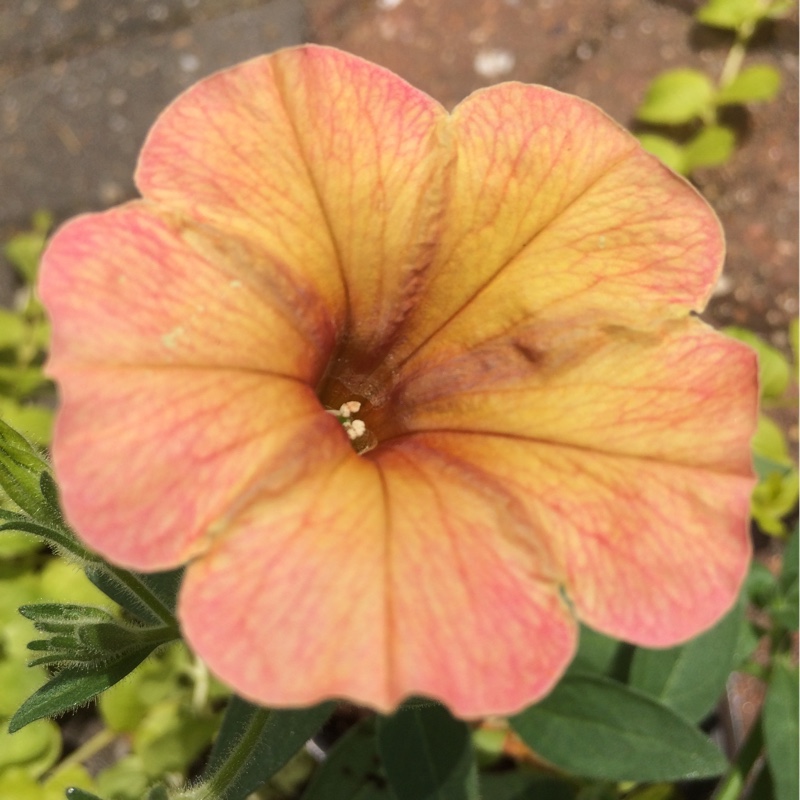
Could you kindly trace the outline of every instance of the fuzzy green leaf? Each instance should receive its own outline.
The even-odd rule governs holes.
[[[26,700],[9,722],[9,731],[13,733],[34,721],[46,717],[54,717],[88,702],[133,671],[152,651],[157,645],[153,644],[127,655],[113,663],[98,665],[92,667],[64,669]]]
[[[274,775],[319,729],[330,715],[333,709],[333,703],[326,703],[307,709],[266,710],[235,696],[231,701],[225,715],[205,772],[201,780],[203,784],[210,784],[228,768],[226,762],[229,755],[246,742],[249,755],[233,774],[226,775],[225,786],[212,800],[241,800]],[[198,799],[206,797],[201,787],[198,791]]]

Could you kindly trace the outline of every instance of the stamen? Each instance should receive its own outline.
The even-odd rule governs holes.
[[[349,439],[354,442],[364,436],[367,432],[366,424],[362,420],[350,418],[361,409],[361,403],[358,401],[349,401],[342,404],[339,409],[326,409],[326,412],[335,416],[342,425]],[[362,452],[360,448],[356,448],[358,452]],[[371,447],[367,447],[364,449],[371,449]]]

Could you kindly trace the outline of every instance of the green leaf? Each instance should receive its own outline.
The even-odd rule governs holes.
[[[713,84],[706,74],[697,70],[686,68],[664,71],[652,81],[646,93],[644,101],[637,111],[635,116],[641,121],[654,124],[679,125],[707,115],[713,106],[714,90]]]
[[[724,333],[750,346],[756,351],[758,358],[760,395],[764,399],[779,399],[784,396],[789,386],[791,375],[790,364],[781,351],[769,344],[757,334],[745,328],[730,326],[724,329]]]
[[[480,778],[481,797],[487,800],[573,800],[577,794],[576,786],[549,776],[535,775],[518,769],[497,773],[481,773]]]
[[[46,241],[46,236],[44,232],[30,231],[17,234],[10,239],[4,247],[4,255],[27,284],[32,286],[35,282],[39,263]]]
[[[672,140],[658,134],[642,133],[636,137],[645,150],[658,158],[670,169],[681,175],[687,175],[685,151],[683,146]]]
[[[0,349],[13,348],[17,348],[25,338],[27,326],[20,313],[3,308],[0,308]]]
[[[44,500],[40,486],[40,479],[42,474],[49,471],[49,466],[33,445],[0,418],[0,484],[6,493],[17,506],[37,522],[48,524],[60,523]]]
[[[32,777],[38,777],[47,771],[58,759],[61,748],[61,737],[59,727],[49,720],[40,720],[19,733],[8,733],[0,727],[0,772],[14,766],[23,766]]]
[[[754,65],[745,69],[730,83],[718,92],[716,99],[717,105],[736,104],[746,104],[752,102],[760,102],[772,100],[778,93],[781,83],[780,73],[772,67],[767,65]]]
[[[578,649],[569,669],[574,671],[595,673],[608,677],[612,677],[622,642],[581,625],[580,628]]]
[[[702,733],[676,713],[644,694],[609,679],[591,675],[567,674],[548,697],[509,720],[523,740],[541,756],[563,770],[586,777],[604,780],[665,781],[701,778],[719,775],[727,767],[724,757]]]
[[[775,800],[797,800],[800,789],[798,785],[798,755],[800,751],[800,739],[798,733],[798,670],[777,659],[773,665],[763,711],[763,726],[768,762],[775,790]]]
[[[796,522],[794,530],[786,545],[783,555],[782,567],[779,582],[781,589],[784,593],[788,593],[792,591],[796,591],[800,569],[798,562],[800,553],[800,534]]]
[[[50,408],[33,403],[22,403],[12,398],[6,397],[0,397],[0,417],[11,426],[22,433],[37,445],[44,447],[51,443],[54,413]]]
[[[113,764],[100,772],[96,778],[97,788],[102,797],[109,797],[115,800],[140,800],[144,797],[148,786],[151,782],[144,770],[141,760],[138,756],[131,754],[121,758]]]
[[[84,571],[89,581],[107,596],[142,621],[148,623],[164,622],[166,613],[174,615],[177,602],[177,595],[183,575],[183,568],[159,573],[145,574],[109,568],[105,563],[86,567]],[[160,607],[159,614],[154,609],[156,603]]]
[[[241,800],[273,776],[320,728],[333,710],[333,703],[325,703],[305,709],[266,710],[237,697],[233,697],[226,712],[206,770],[201,780],[210,786],[222,776],[224,788],[219,787],[220,795],[213,795],[213,800]],[[243,748],[247,749],[247,755],[230,775],[227,771],[229,755]],[[207,797],[201,790],[197,799]]]
[[[367,719],[358,724],[336,743],[320,767],[313,776],[309,786],[302,796],[302,800],[328,800],[335,798],[345,800],[397,800],[389,789],[384,772],[380,764],[372,719]]]
[[[798,471],[792,468],[784,474],[773,473],[760,480],[751,496],[751,513],[761,530],[768,535],[782,536],[787,533],[787,527],[784,520],[795,507],[798,500]]]
[[[86,703],[129,674],[151,653],[156,645],[149,645],[112,663],[86,668],[68,668],[61,671],[45,685],[27,699],[9,722],[9,731],[13,733],[34,721],[46,717],[53,717]]]
[[[644,692],[692,722],[698,723],[711,711],[724,690],[728,675],[733,666],[743,613],[743,604],[738,601],[735,607],[713,628],[682,646],[658,650],[637,648],[632,663],[629,683],[634,688]]]
[[[377,741],[385,772],[394,796],[399,800],[478,800],[477,773],[469,728],[464,722],[454,719],[444,706],[427,701],[411,700],[402,705],[392,716],[379,718],[377,729]]]
[[[731,30],[737,30],[746,26],[751,25],[768,16],[768,4],[758,0],[710,0],[697,11],[694,16],[698,21],[706,25]]]
[[[167,773],[177,773],[185,774],[192,763],[210,744],[218,728],[218,716],[207,713],[196,713],[185,706],[180,698],[172,697],[149,709],[136,727],[132,737],[132,750],[139,756],[148,775],[155,779]]]
[[[730,158],[735,148],[735,136],[732,130],[723,126],[715,125],[709,125],[702,130],[684,146],[685,168],[690,173],[698,168],[718,166],[727,162]]]
[[[71,787],[78,787],[86,791],[94,789],[94,781],[86,769],[81,764],[73,764],[69,765],[62,765],[44,781],[42,794],[39,800],[64,800],[66,790]]]
[[[795,527],[784,551],[781,574],[776,582],[778,590],[769,610],[774,624],[788,631],[796,632],[800,623],[800,587],[798,583],[798,541],[800,537],[798,533],[798,525],[795,521]]]
[[[65,797],[69,800],[100,800],[102,799],[85,790],[75,787],[70,787],[65,792]]]

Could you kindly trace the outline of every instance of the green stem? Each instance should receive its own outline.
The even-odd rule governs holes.
[[[117,737],[117,733],[109,728],[103,728],[81,745],[77,749],[64,759],[52,770],[47,778],[48,781],[52,779],[75,764],[81,764],[112,743]]]
[[[754,721],[748,735],[713,796],[713,800],[737,800],[741,797],[742,791],[753,768],[763,752],[763,737],[760,713]]]
[[[124,569],[119,569],[102,561],[102,567],[106,569],[121,583],[135,595],[163,622],[166,627],[177,630],[178,624],[173,614],[149,588],[132,574]]]
[[[259,709],[253,716],[243,733],[216,772],[199,785],[189,790],[185,790],[174,796],[172,800],[218,800],[225,797],[225,792],[233,783],[235,778],[247,764],[267,722],[271,712],[267,709]]]

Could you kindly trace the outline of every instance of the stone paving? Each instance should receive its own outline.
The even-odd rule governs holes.
[[[23,224],[33,209],[48,208],[58,217],[115,204],[134,195],[132,175],[138,151],[154,118],[177,94],[206,74],[257,54],[303,41],[305,30],[304,8],[295,0],[224,0],[210,3],[197,0],[118,1],[107,0],[0,0],[0,211],[0,228]]]

